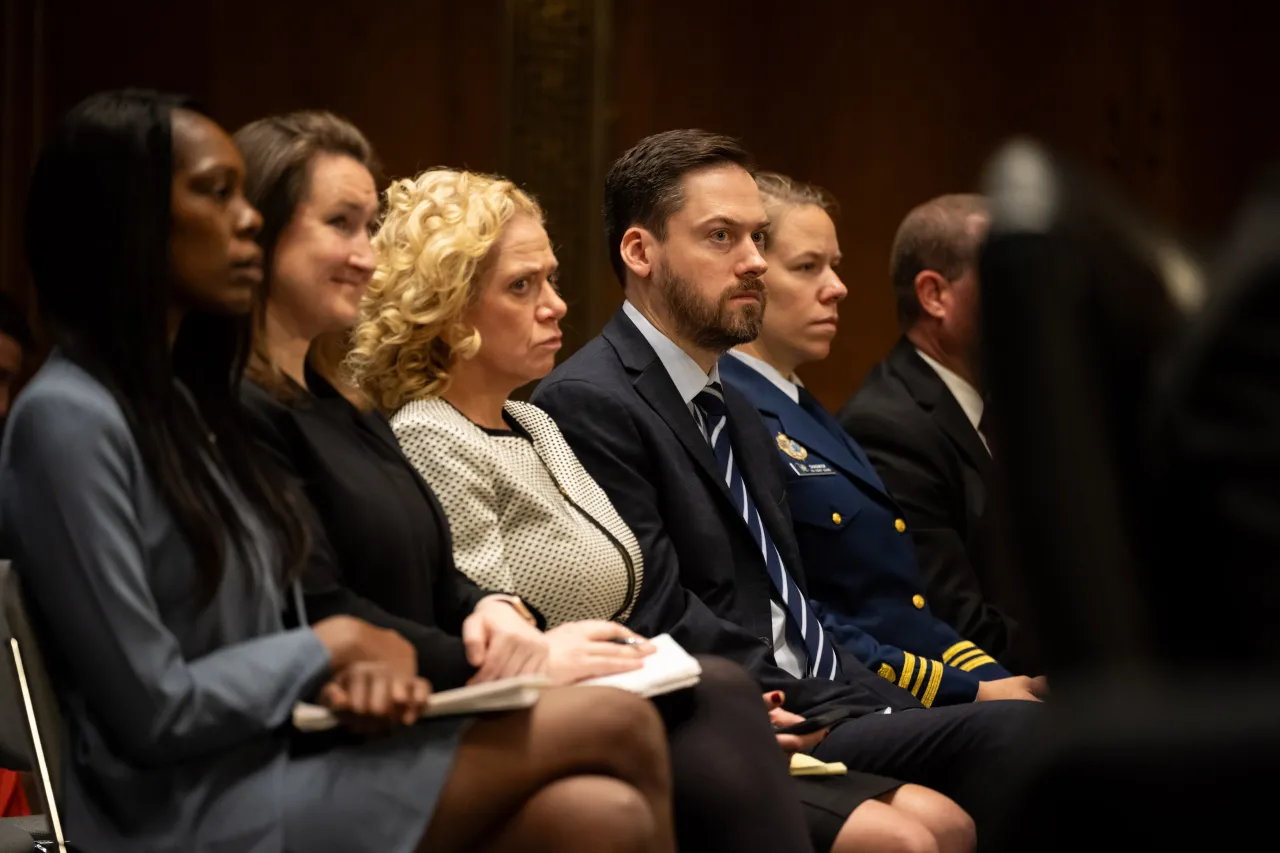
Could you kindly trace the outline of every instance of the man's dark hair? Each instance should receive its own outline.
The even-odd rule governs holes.
[[[0,334],[11,338],[23,349],[24,358],[33,347],[33,338],[24,312],[12,298],[6,294],[0,293]]]
[[[697,129],[679,129],[652,135],[643,139],[615,161],[605,178],[604,215],[611,263],[620,283],[625,284],[625,268],[620,251],[621,238],[628,228],[639,225],[665,240],[667,220],[682,206],[681,182],[685,175],[698,170],[725,165],[736,165],[752,172],[752,158],[737,139]]]
[[[988,205],[984,196],[971,194],[954,194],[941,196],[921,204],[908,213],[899,227],[891,251],[890,272],[895,298],[898,323],[904,332],[912,327],[923,313],[916,292],[915,281],[920,272],[931,269],[950,282],[960,277],[976,262],[979,240],[968,231],[967,223],[971,215],[988,213]]]

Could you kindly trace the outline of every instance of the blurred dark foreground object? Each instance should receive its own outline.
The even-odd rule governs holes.
[[[1009,821],[989,844],[1001,850],[1138,850],[1243,849],[1280,764],[1280,632],[1275,619],[1280,594],[1280,181],[1268,181],[1249,202],[1225,251],[1211,264],[1078,171],[1032,143],[1017,141],[1000,150],[988,166],[985,189],[992,201],[992,229],[981,258],[984,384],[999,406],[999,459],[1011,500],[1020,585],[1047,661],[1053,693],[1041,741],[1012,776]]]
[[[1280,694],[1276,679],[1250,676],[1228,686],[1211,671],[1202,676],[1136,677],[1065,684],[1046,709],[1046,735],[1020,755],[1020,765],[999,783],[1009,792],[1007,816],[980,840],[980,850],[1004,853],[1082,853],[1170,851],[1251,851],[1275,846],[1269,831],[1259,824],[1275,804],[1276,768],[1280,763],[1280,730],[1275,711]]]

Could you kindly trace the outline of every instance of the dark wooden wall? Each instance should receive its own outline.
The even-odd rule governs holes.
[[[743,137],[762,165],[827,186],[842,203],[837,223],[844,257],[841,273],[850,290],[832,358],[802,370],[807,384],[827,406],[840,405],[897,337],[887,276],[888,252],[899,220],[912,206],[936,194],[973,189],[984,160],[1001,141],[1016,133],[1034,134],[1076,156],[1166,218],[1195,233],[1219,228],[1264,162],[1280,155],[1280,103],[1270,71],[1280,15],[1235,2],[1077,0],[1051,3],[1010,0],[910,0],[894,3],[709,0],[688,2],[617,3],[616,152],[645,134],[675,126],[704,126]]]
[[[1012,0],[911,0],[890,4],[811,0],[613,0],[601,37],[610,38],[600,139],[606,162],[645,134],[678,126],[698,126],[742,136],[762,164],[829,187],[842,202],[838,223],[850,292],[833,358],[805,370],[806,381],[827,405],[839,405],[896,337],[886,276],[888,248],[898,221],[910,206],[936,194],[973,188],[984,159],[1000,141],[1016,133],[1034,134],[1083,160],[1158,214],[1194,234],[1212,234],[1223,227],[1250,182],[1280,151],[1280,96],[1274,95],[1274,40],[1280,24],[1277,7],[1231,0],[1020,2]],[[27,296],[17,239],[23,184],[39,137],[59,113],[93,90],[132,83],[184,90],[198,96],[229,129],[264,114],[307,106],[331,108],[366,130],[393,176],[440,163],[497,171],[525,139],[503,140],[508,75],[539,73],[506,61],[512,7],[533,4],[537,14],[554,14],[595,0],[388,0],[364,4],[285,0],[174,3],[157,0],[5,0],[0,266],[4,290]],[[575,342],[599,329],[620,296],[597,252],[596,275],[568,283]],[[584,208],[598,204],[598,187],[581,200]],[[520,176],[537,191],[539,176]]]

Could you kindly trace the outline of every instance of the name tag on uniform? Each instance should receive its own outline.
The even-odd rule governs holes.
[[[836,473],[829,465],[819,460],[809,460],[809,453],[807,449],[789,437],[785,433],[779,432],[776,437],[776,442],[779,450],[789,458],[788,463],[793,471],[798,475],[803,477],[812,476],[830,476]]]
[[[799,476],[805,477],[814,476],[833,476],[837,473],[826,462],[816,461],[803,462],[794,460],[789,462],[791,469]]]

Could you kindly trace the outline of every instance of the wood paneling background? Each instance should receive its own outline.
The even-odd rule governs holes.
[[[840,404],[896,337],[886,273],[889,244],[899,219],[911,206],[935,194],[972,188],[985,157],[1009,135],[1028,132],[1081,159],[1158,214],[1194,234],[1216,234],[1264,165],[1280,157],[1280,97],[1274,93],[1274,37],[1280,26],[1277,7],[1234,0],[1083,0],[1027,3],[1010,0],[906,0],[891,4],[749,0],[612,0],[607,63],[600,63],[606,108],[597,111],[606,162],[645,134],[679,126],[697,126],[741,136],[763,165],[823,184],[841,199],[839,227],[849,294],[833,357],[804,371],[806,382],[829,407]],[[371,136],[392,176],[443,163],[497,171],[525,139],[503,140],[505,75],[537,72],[506,62],[511,9],[532,4],[548,15],[588,0],[392,0],[363,4],[294,0],[100,3],[89,0],[5,0],[0,267],[5,291],[27,294],[17,242],[23,185],[36,140],[59,113],[93,90],[129,84],[181,89],[196,95],[230,129],[259,115],[302,107],[326,107],[347,115]],[[564,283],[572,307],[570,340],[581,340],[602,326],[621,295],[597,252],[595,275]],[[582,199],[583,210],[599,205],[597,186]],[[522,176],[537,191],[537,176]]]

